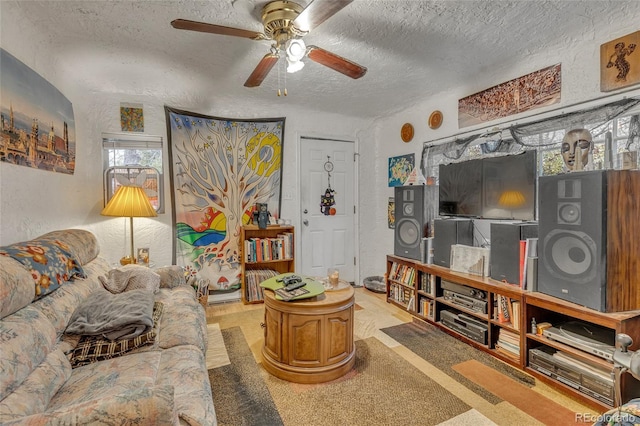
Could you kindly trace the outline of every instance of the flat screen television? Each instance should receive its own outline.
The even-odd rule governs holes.
[[[472,160],[439,166],[439,216],[450,216],[473,217],[488,219],[499,219],[536,220],[537,158],[535,149],[518,154]]]

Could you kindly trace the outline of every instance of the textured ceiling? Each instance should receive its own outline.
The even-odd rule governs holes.
[[[172,29],[172,19],[181,18],[262,32],[259,16],[265,1],[235,0],[193,1],[1,1],[2,16],[25,16],[46,41],[46,49],[56,53],[56,66],[62,67],[90,92],[115,92],[130,97],[152,97],[178,99],[185,93],[228,99],[242,97],[255,102],[286,102],[292,105],[354,116],[374,118],[404,109],[417,102],[445,92],[496,68],[513,66],[559,43],[568,45],[589,36],[589,28],[600,24],[604,15],[609,24],[621,16],[640,16],[640,1],[487,1],[356,0],[304,37],[305,43],[316,45],[367,67],[368,73],[360,80],[353,80],[307,59],[305,68],[296,74],[287,74],[274,68],[259,88],[245,88],[243,84],[262,56],[269,51],[270,42]],[[276,100],[278,87],[288,89],[288,98]]]

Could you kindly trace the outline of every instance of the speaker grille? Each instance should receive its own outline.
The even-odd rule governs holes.
[[[394,254],[416,260],[423,261],[422,250],[422,238],[428,234],[427,229],[430,221],[434,218],[437,207],[437,186],[415,185],[417,186],[410,186],[396,187],[394,191],[395,199],[395,217],[394,242]]]
[[[404,218],[399,221],[396,225],[399,241],[404,245],[410,247],[416,247],[420,243],[421,237],[421,227],[419,223],[414,219],[410,218]]]
[[[553,275],[558,278],[570,280],[577,283],[583,283],[588,282],[595,277],[597,263],[595,260],[597,247],[595,242],[585,232],[557,229],[551,231],[545,237],[543,242],[544,248],[545,264],[549,267],[549,271]]]

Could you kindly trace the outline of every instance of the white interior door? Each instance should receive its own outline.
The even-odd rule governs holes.
[[[301,275],[326,277],[328,268],[338,268],[341,279],[351,282],[355,282],[355,203],[354,180],[355,175],[354,142],[315,139],[302,137],[301,142],[300,181],[301,195],[301,230],[300,235]],[[321,211],[321,199],[329,185],[335,192],[335,215],[324,215]],[[328,163],[332,164],[332,170],[328,172],[331,168]]]

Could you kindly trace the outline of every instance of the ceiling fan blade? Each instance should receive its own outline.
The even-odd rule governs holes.
[[[309,31],[316,27],[352,2],[354,0],[314,0],[302,11],[294,21],[293,25],[303,31]]]
[[[367,68],[359,65],[342,57],[316,46],[309,46],[307,55],[312,61],[328,67],[345,75],[354,79],[358,79],[366,74]]]
[[[223,26],[200,22],[182,19],[176,19],[171,22],[172,27],[178,29],[202,32],[223,35],[233,36],[259,40],[260,39],[265,39],[264,34],[258,32],[247,30]]]
[[[252,73],[246,81],[244,85],[246,87],[255,87],[259,86],[266,77],[270,71],[277,62],[279,58],[278,54],[271,53],[267,53],[262,59],[256,67]]]

